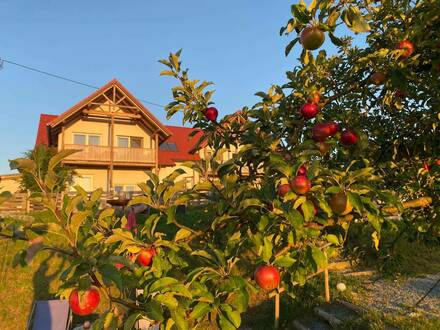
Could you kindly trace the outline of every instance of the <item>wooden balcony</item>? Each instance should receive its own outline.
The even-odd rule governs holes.
[[[65,144],[64,149],[69,149],[79,150],[79,151],[69,156],[65,160],[65,162],[72,163],[84,163],[105,164],[109,164],[111,160],[111,147],[107,146]],[[113,162],[117,165],[154,165],[156,161],[156,156],[155,149],[135,148],[113,147]]]

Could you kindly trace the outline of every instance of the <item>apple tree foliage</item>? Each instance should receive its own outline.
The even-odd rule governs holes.
[[[195,149],[208,146],[214,153],[209,159],[185,164],[206,179],[189,189],[179,178],[183,172],[178,169],[161,182],[155,173],[149,173],[149,180],[139,185],[144,195],[131,200],[132,204],[143,203],[151,207],[148,217],[135,228],[129,228],[126,216],[117,216],[112,208],[100,209],[101,190],[88,194],[79,186],[74,197],[65,196],[59,204],[52,195],[57,178],[53,169],[70,151],[63,151],[49,161],[47,174],[42,178],[32,160],[16,159],[17,167],[32,176],[41,189],[30,197],[46,206],[33,221],[2,220],[2,236],[29,241],[29,247],[20,253],[18,262],[29,262],[37,251],[52,250],[66,255],[71,261],[61,275],[60,296],[65,297],[75,288],[84,290],[91,286],[99,288],[107,303],[102,303],[100,317],[93,325],[94,329],[132,329],[137,319],[146,317],[160,324],[162,329],[189,329],[208,321],[222,329],[237,329],[241,323],[241,314],[247,309],[250,297],[259,289],[252,278],[257,265],[268,264],[276,266],[282,276],[278,291],[295,298],[295,289],[328,264],[328,260],[348,242],[350,227],[355,224],[365,229],[372,247],[380,249],[383,229],[397,226],[383,208],[393,206],[401,212],[409,226],[418,221],[417,230],[438,232],[439,206],[435,198],[439,191],[439,166],[436,161],[440,146],[438,129],[440,85],[439,2],[432,0],[417,1],[315,0],[307,5],[303,2],[292,5],[291,17],[280,31],[291,39],[286,48],[286,55],[300,53],[299,64],[286,74],[287,81],[258,94],[259,102],[219,121],[206,120],[203,111],[214,103],[211,83],[190,78],[188,70],[183,68],[179,51],[160,61],[167,67],[161,74],[175,78],[178,84],[172,90],[173,101],[166,107],[168,117],[181,112],[184,121],[203,132],[202,137],[195,141]],[[342,130],[351,129],[359,138],[353,146],[344,146],[339,142],[340,132],[324,141],[313,141],[312,132],[315,123],[336,121]],[[315,51],[303,50],[297,36],[309,23],[325,32],[326,40],[337,48],[336,53],[328,54],[323,47]],[[313,187],[304,195],[291,191],[282,197],[277,194],[277,187],[294,179],[301,165],[305,165]],[[302,119],[299,110],[315,90],[320,92],[319,113],[314,119]],[[401,201],[430,195],[435,201],[428,209],[404,212]],[[345,215],[335,213],[329,202],[334,194],[346,195],[350,207]],[[154,247],[156,253],[150,266],[141,267],[135,262],[137,253]],[[182,208],[194,200],[206,200],[188,223]],[[395,49],[401,40],[410,40],[414,46],[413,54],[405,56],[406,49]],[[222,162],[222,154],[232,147],[239,149],[232,159]],[[381,72],[385,78],[379,84],[372,81],[374,72]],[[353,46],[353,35],[357,35],[366,40]],[[50,239],[53,235],[62,237],[62,242]],[[429,170],[422,169],[424,163],[429,163]]]

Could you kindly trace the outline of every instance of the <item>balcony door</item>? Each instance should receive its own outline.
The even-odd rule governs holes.
[[[123,148],[142,148],[143,146],[143,141],[142,137],[134,137],[122,136],[118,136],[117,139],[117,146]]]

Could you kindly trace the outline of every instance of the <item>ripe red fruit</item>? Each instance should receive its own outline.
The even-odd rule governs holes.
[[[117,268],[119,270],[123,268],[124,266],[124,264],[118,263],[115,264],[115,268]]]
[[[336,134],[339,130],[339,126],[336,122],[332,121],[330,121],[330,122],[323,123],[326,124],[329,131],[329,136],[332,136]]]
[[[370,78],[372,82],[376,85],[380,85],[384,82],[386,78],[384,73],[380,72],[374,72],[371,76]]]
[[[440,166],[440,159],[437,159],[435,162],[435,164]]]
[[[317,105],[312,103],[307,103],[303,105],[300,110],[302,116],[306,119],[314,118],[317,114],[319,111],[319,109]]]
[[[292,180],[290,182],[290,186],[293,191],[298,194],[302,195],[307,193],[311,188],[311,182],[308,178],[307,176],[297,176]]]
[[[288,184],[281,184],[280,186],[279,184],[277,191],[278,189],[278,194],[280,197],[284,197],[288,192],[290,192],[291,188],[290,190],[290,185]]]
[[[341,133],[340,142],[343,145],[348,146],[352,145],[356,143],[358,139],[357,135],[352,131],[352,130],[349,129],[345,130]]]
[[[153,258],[156,254],[154,247],[150,249],[144,249],[140,251],[137,257],[137,262],[142,266],[149,266],[151,263]]]
[[[315,90],[308,96],[307,101],[309,103],[318,104],[320,100],[321,95],[319,91]]]
[[[338,131],[339,130],[339,126],[336,122],[330,121],[331,122],[318,123],[313,127],[312,132],[312,138],[316,141],[320,142],[324,141],[327,137],[335,135]]]
[[[100,296],[99,291],[95,288],[91,288],[79,295],[78,289],[74,289],[71,293],[69,297],[69,303],[70,307],[75,314],[82,316],[91,314],[96,308],[99,304],[100,300]]]
[[[426,163],[425,162],[423,166],[424,170],[429,171],[430,170],[430,166]]]
[[[218,116],[218,110],[214,107],[209,107],[204,111],[205,117],[207,120],[212,121],[216,121]]]
[[[412,42],[408,40],[403,40],[397,44],[396,49],[400,49],[404,50],[404,51],[401,56],[401,57],[406,58],[410,56],[411,56],[414,51],[414,46]]]
[[[254,276],[255,280],[260,287],[265,290],[269,291],[273,290],[277,288],[280,282],[280,275],[276,267],[269,265],[265,265],[263,266],[259,266],[256,270],[254,274]]]
[[[323,43],[325,39],[325,35],[324,32],[317,27],[315,26],[308,26],[302,30],[300,36],[300,41],[304,49],[309,50],[315,50],[319,48]]]
[[[306,176],[307,174],[307,168],[303,165],[302,165],[298,168],[297,175],[300,176]]]

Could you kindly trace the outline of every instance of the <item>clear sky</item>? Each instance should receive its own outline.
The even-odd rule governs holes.
[[[284,82],[285,72],[297,63],[300,47],[296,47],[287,59],[284,55],[284,49],[291,37],[279,37],[279,29],[290,16],[291,1],[283,0],[272,1],[230,0],[216,1],[208,0],[162,1],[142,0],[118,1],[114,0],[98,1],[82,0],[70,1],[48,0],[2,0],[0,4],[0,57],[12,61],[64,76],[100,87],[113,78],[120,80],[135,96],[161,104],[168,104],[171,96],[170,89],[174,84],[171,78],[158,76],[163,66],[156,61],[183,47],[183,60],[192,77],[213,81],[217,90],[214,99],[221,114],[231,113],[244,105],[252,105],[257,99],[253,93],[268,88],[271,84]],[[0,174],[9,172],[8,160],[20,156],[22,152],[33,147],[40,113],[59,114],[92,92],[89,88],[45,76],[5,63],[0,73]],[[165,122],[165,111],[158,107],[146,105],[156,116]],[[181,124],[179,117],[167,123]]]

